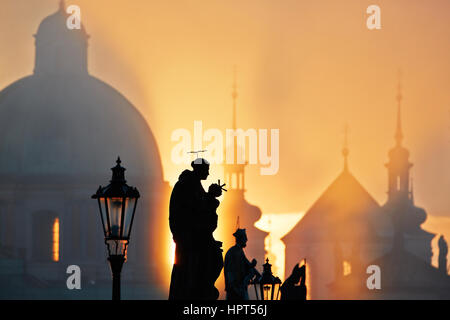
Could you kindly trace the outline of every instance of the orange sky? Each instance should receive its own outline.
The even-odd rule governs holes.
[[[449,204],[450,125],[448,89],[450,85],[450,4],[447,0],[345,1],[206,0],[148,1],[77,0],[66,2],[81,6],[82,21],[90,35],[89,68],[91,73],[114,86],[133,102],[146,118],[156,137],[162,156],[165,179],[173,184],[183,167],[172,164],[170,156],[174,143],[170,141],[172,131],[179,128],[193,129],[193,120],[203,120],[203,127],[224,129],[231,126],[231,98],[232,66],[238,65],[238,128],[280,128],[280,170],[276,176],[260,176],[258,166],[249,167],[246,174],[247,199],[265,212],[305,212],[342,168],[341,148],[345,121],[350,125],[350,170],[380,203],[385,202],[387,185],[387,174],[383,165],[387,160],[387,153],[394,143],[397,73],[398,67],[403,69],[403,123],[406,147],[410,150],[413,169],[416,203],[433,215],[450,215]],[[0,88],[32,72],[34,59],[34,35],[40,21],[57,9],[58,0],[2,0],[0,6]],[[382,30],[370,31],[366,28],[366,7],[377,3],[381,8]],[[224,177],[221,168],[211,168],[211,182]]]

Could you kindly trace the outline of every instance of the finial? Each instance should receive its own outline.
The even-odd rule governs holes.
[[[342,151],[342,154],[344,158],[344,171],[347,171],[348,169],[348,157],[349,153],[348,144],[348,137],[349,127],[347,123],[346,123],[344,127],[344,143]]]
[[[410,189],[410,199],[413,204],[414,204],[414,191],[413,178],[411,175],[410,179],[411,183],[410,181],[411,184]]]
[[[65,11],[65,2],[64,0],[60,0],[59,5],[59,10],[64,11]]]
[[[233,108],[233,114],[232,125],[234,130],[236,130],[236,109],[238,93],[237,92],[237,68],[235,64],[233,67],[233,79],[232,90]]]
[[[398,103],[397,109],[398,107],[397,114],[397,125],[395,137],[398,146],[400,146],[403,139],[403,136],[401,122],[401,104],[403,96],[402,95],[402,87],[401,83],[402,73],[401,69],[399,69],[398,74],[398,86],[397,91],[398,89],[397,96],[397,105]]]
[[[112,174],[112,180],[109,182],[126,182],[124,173],[126,169],[125,168],[121,166],[121,160],[119,156],[116,161],[116,166],[112,168],[111,169],[113,173]]]
[[[240,227],[239,216],[237,216],[236,229],[237,231]]]

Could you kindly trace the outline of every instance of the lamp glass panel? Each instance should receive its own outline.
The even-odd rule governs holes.
[[[273,300],[279,300],[280,298],[280,284],[276,283],[274,286],[274,296]]]
[[[119,197],[110,197],[112,198],[107,198],[108,207],[109,211],[110,225],[111,231],[110,236],[115,238],[121,236],[120,233],[121,222],[122,204],[123,198]]]
[[[101,216],[103,220],[104,234],[107,235],[109,234],[109,229],[107,216],[106,203],[106,198],[100,198],[100,199]]]
[[[264,300],[271,300],[273,287],[272,286],[271,284],[264,284],[263,286]]]
[[[129,239],[131,222],[134,214],[135,204],[137,199],[135,198],[125,198],[125,204],[124,215],[125,213],[124,220],[124,230],[123,237],[128,238]]]

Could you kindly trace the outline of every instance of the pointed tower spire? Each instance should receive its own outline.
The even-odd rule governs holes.
[[[232,93],[233,105],[232,126],[233,130],[236,130],[237,126],[236,125],[236,110],[238,93],[237,92],[237,69],[236,65],[234,65],[233,70],[233,78]]]
[[[225,154],[224,159],[230,163],[225,163],[224,168],[225,181],[231,190],[245,191],[245,175],[244,168],[247,164],[247,161],[245,161],[245,149],[239,149],[238,142],[238,135],[234,134],[233,139],[233,145],[228,145],[225,150]],[[237,111],[236,113],[237,105],[237,99],[238,95],[237,90],[237,82],[236,80],[237,76],[236,67],[234,64],[233,69],[233,74],[232,95],[231,93],[232,101],[232,128],[236,134],[237,127]]]
[[[395,137],[398,146],[400,146],[402,142],[403,138],[402,128],[401,123],[401,111],[402,93],[401,79],[402,73],[400,69],[398,72],[398,78],[399,76],[398,83],[398,90],[396,100],[397,98],[397,109],[398,107],[397,114],[397,125]]]
[[[59,5],[59,10],[65,12],[65,2],[64,0],[60,0]]]
[[[397,121],[397,126],[395,135],[396,145],[388,152],[389,162],[385,164],[385,165],[388,170],[388,193],[389,201],[400,198],[407,201],[411,200],[410,177],[410,170],[413,164],[409,162],[409,151],[402,146],[403,135],[402,130],[401,106],[402,98],[401,73],[400,69],[398,75],[399,75],[397,99],[398,106]]]
[[[348,171],[348,157],[349,153],[348,144],[348,134],[349,128],[347,122],[344,127],[344,143],[342,151],[342,154],[344,158],[344,171]]]

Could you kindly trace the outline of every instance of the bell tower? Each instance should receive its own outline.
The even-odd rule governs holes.
[[[396,146],[389,151],[389,162],[385,165],[388,170],[388,201],[401,198],[404,199],[411,199],[410,186],[410,170],[413,164],[409,162],[409,151],[402,146],[403,135],[401,121],[401,104],[402,100],[400,74],[399,75],[399,79],[397,99],[397,126],[395,136]]]

